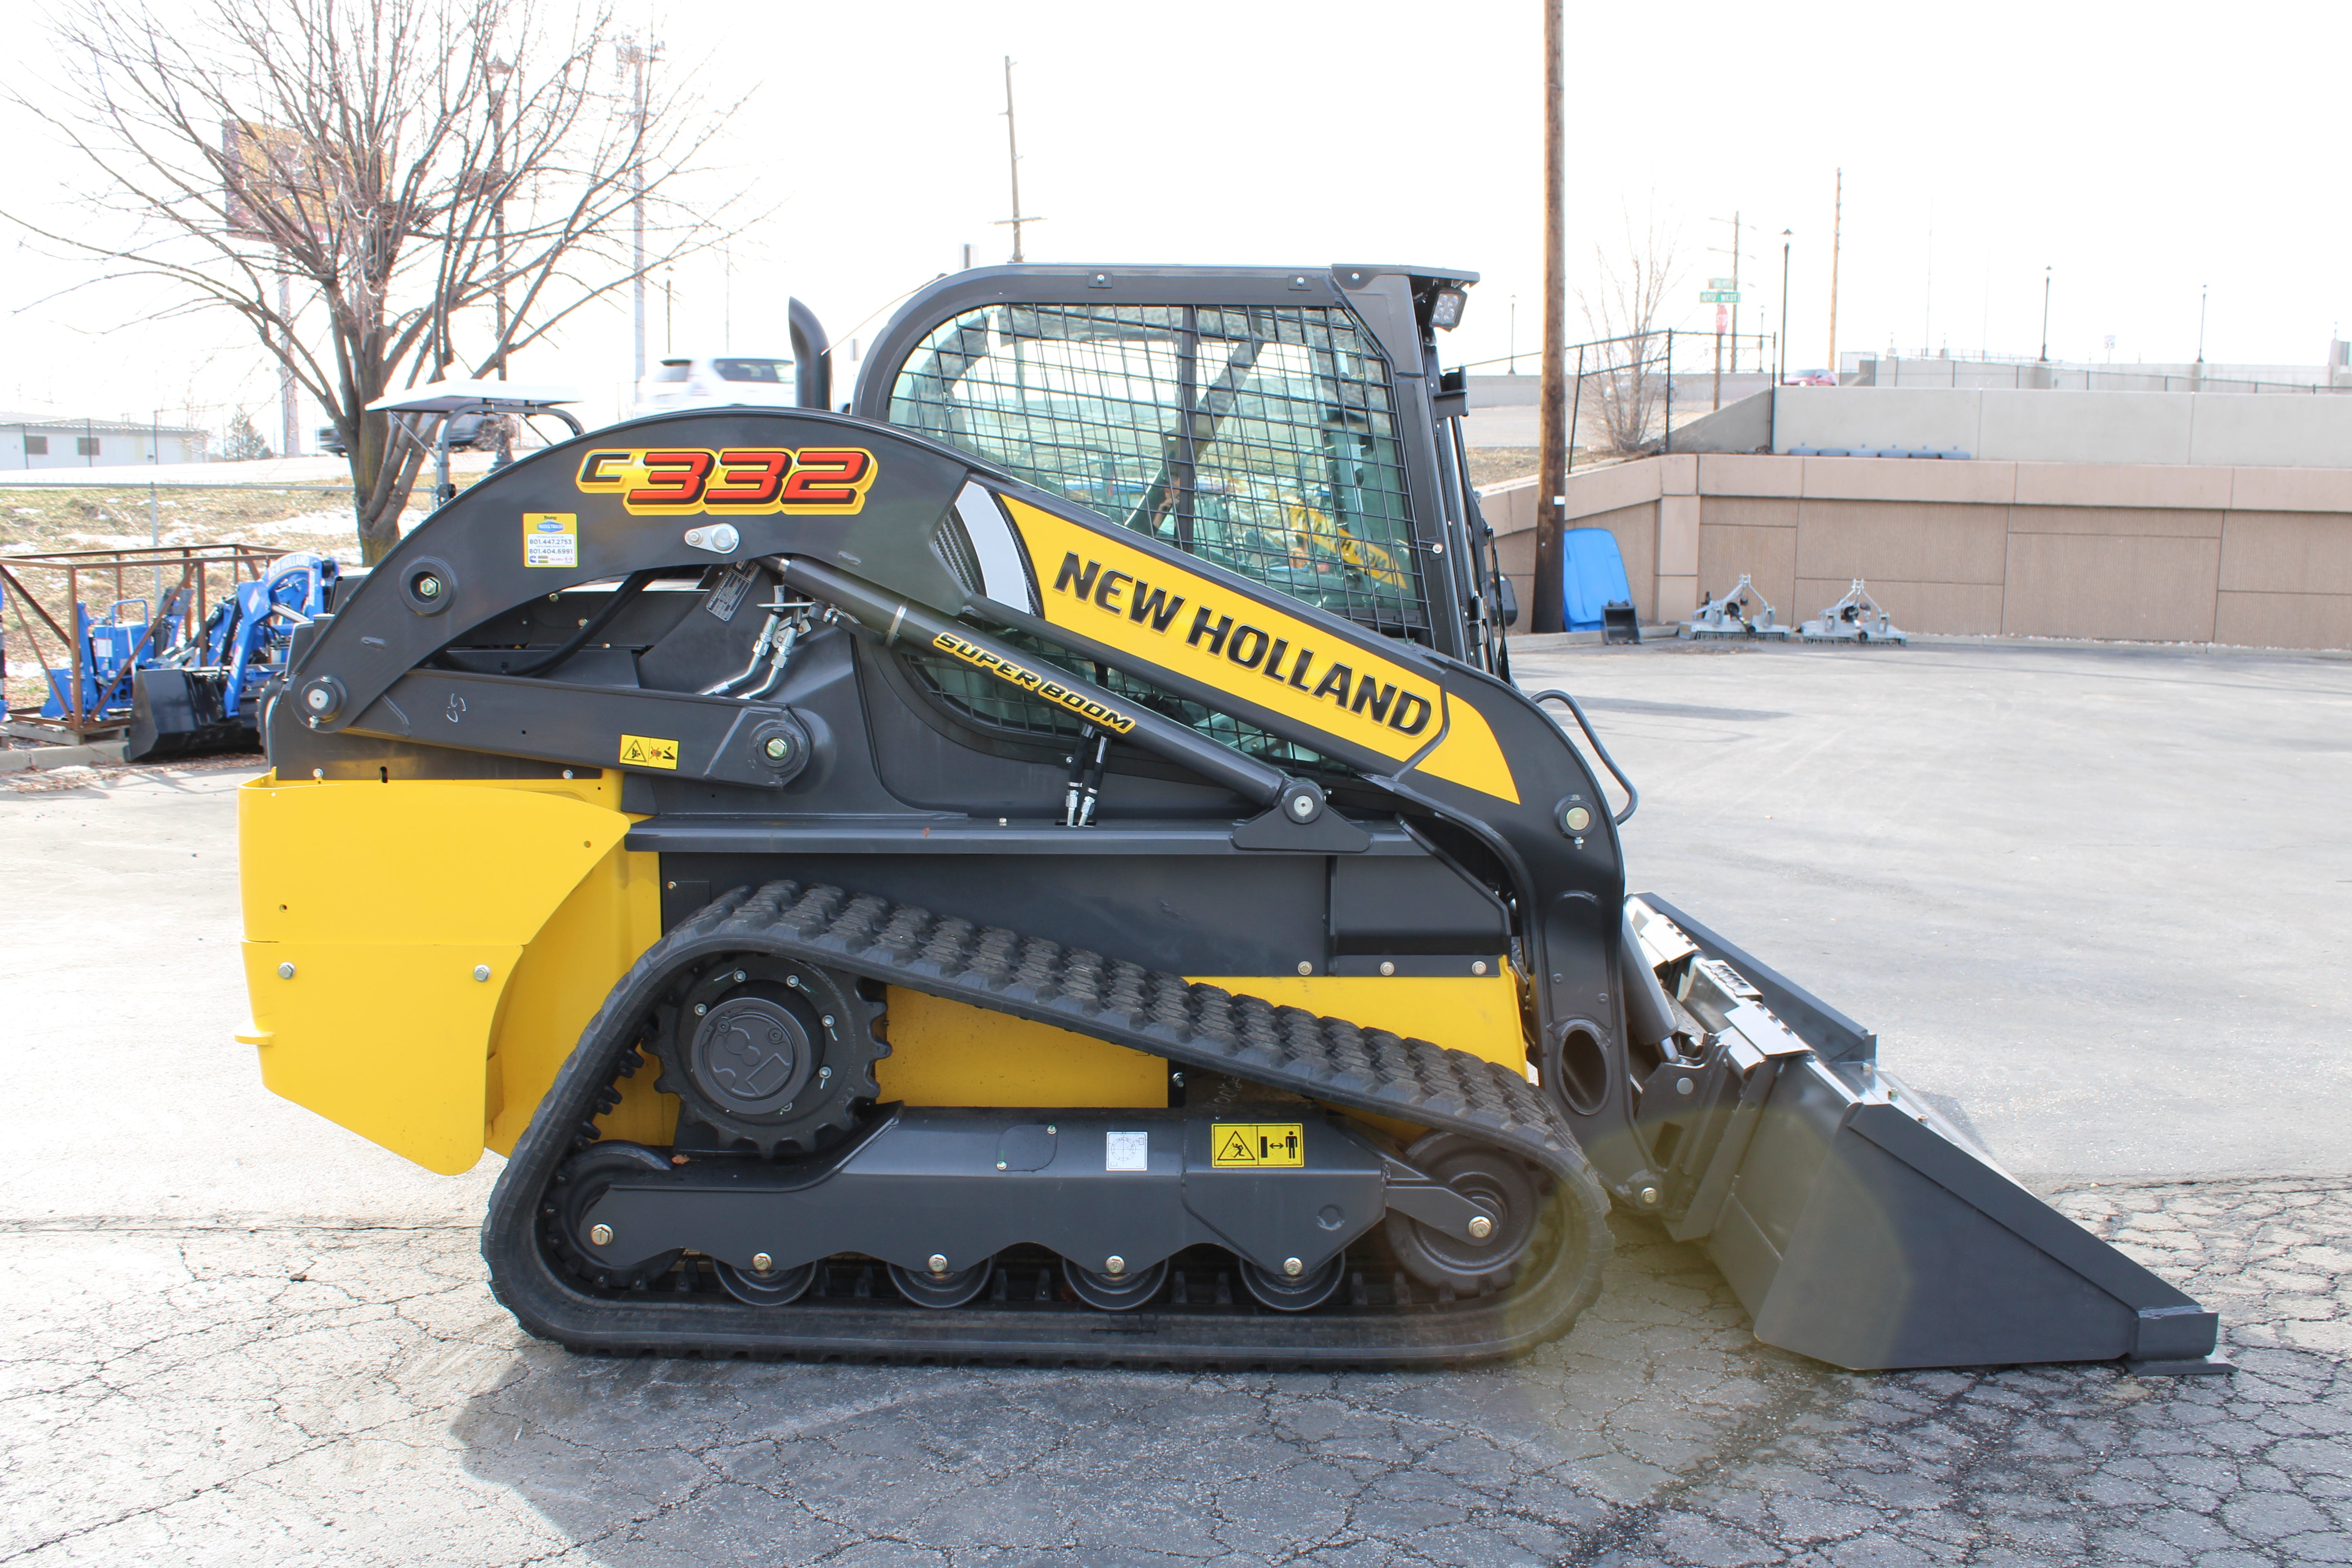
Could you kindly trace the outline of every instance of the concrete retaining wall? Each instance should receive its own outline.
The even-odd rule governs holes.
[[[2352,469],[1675,455],[1570,475],[1567,494],[1570,526],[1607,528],[1617,538],[1642,617],[1661,622],[1688,616],[1704,589],[1720,595],[1744,573],[1789,623],[1815,616],[1860,575],[1899,626],[1920,633],[2027,635],[2352,650]],[[1537,481],[1527,479],[1482,490],[1482,504],[1523,607],[1531,606]]]
[[[2352,468],[2352,394],[2311,395],[1857,387],[1780,388],[1770,427],[1772,450],[1866,447],[1962,451],[1975,459],[2032,463],[2095,463]],[[1725,440],[1718,450],[1740,449]]]

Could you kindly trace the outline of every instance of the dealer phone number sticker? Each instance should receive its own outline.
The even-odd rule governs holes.
[[[578,563],[577,513],[534,512],[523,515],[524,559],[525,567],[577,568]]]

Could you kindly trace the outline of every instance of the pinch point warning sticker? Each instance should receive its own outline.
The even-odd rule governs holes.
[[[523,515],[524,563],[527,567],[576,568],[579,563],[578,552],[577,513],[533,512]]]
[[[678,742],[673,739],[653,738],[625,734],[621,737],[618,758],[621,764],[673,771],[678,767]]]
[[[1304,1165],[1303,1123],[1251,1123],[1217,1121],[1212,1126],[1212,1163],[1213,1168],[1298,1168]]]

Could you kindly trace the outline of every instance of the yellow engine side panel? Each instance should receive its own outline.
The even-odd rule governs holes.
[[[561,1068],[612,989],[660,935],[658,856],[614,848],[594,865],[546,921],[516,966],[508,1001],[491,1042],[488,1145],[501,1154],[510,1153]],[[597,1122],[605,1138],[657,1144],[671,1142],[678,1112],[676,1098],[653,1091],[658,1068],[650,1062],[621,1083],[622,1103]]]
[[[896,986],[887,991],[887,1031],[892,1053],[876,1065],[882,1099],[917,1105],[1062,1108],[1160,1108],[1167,1104],[1166,1064],[1161,1058],[1067,1031]]]
[[[240,788],[238,803],[246,966],[254,1025],[239,1037],[258,1047],[265,1084],[283,1095],[431,1170],[454,1174],[479,1159],[495,1090],[524,1090],[525,1115],[542,1089],[491,1077],[488,1060],[529,944],[600,864],[647,859],[617,851],[629,820],[619,812],[617,778],[576,781],[282,782],[268,774]],[[627,963],[592,983],[591,1012]]]
[[[1516,980],[1507,967],[1501,974],[1455,977],[1293,975],[1190,977],[1197,983],[1213,984],[1237,994],[1255,995],[1277,1006],[1297,1006],[1317,1014],[1465,1051],[1526,1075],[1527,1047]]]

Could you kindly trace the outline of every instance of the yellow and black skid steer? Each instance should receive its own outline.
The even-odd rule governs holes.
[[[1460,374],[1440,374],[1433,334],[1459,318],[1471,275],[1348,265],[1293,270],[998,268],[950,275],[912,297],[866,357],[853,402],[834,413],[822,353],[801,354],[799,405],[681,411],[593,431],[516,463],[446,503],[297,636],[264,723],[272,771],[241,794],[247,975],[268,1086],[436,1172],[506,1155],[482,1236],[494,1290],[530,1332],[592,1352],[1269,1364],[1430,1363],[1511,1354],[1564,1332],[1599,1291],[1613,1205],[1706,1247],[1769,1342],[1849,1368],[2126,1359],[2150,1372],[2214,1367],[2215,1318],[2005,1177],[1876,1063],[1874,1036],[1661,898],[1626,896],[1618,835],[1636,799],[1569,693],[1522,694],[1507,666],[1507,590],[1465,470]]]

